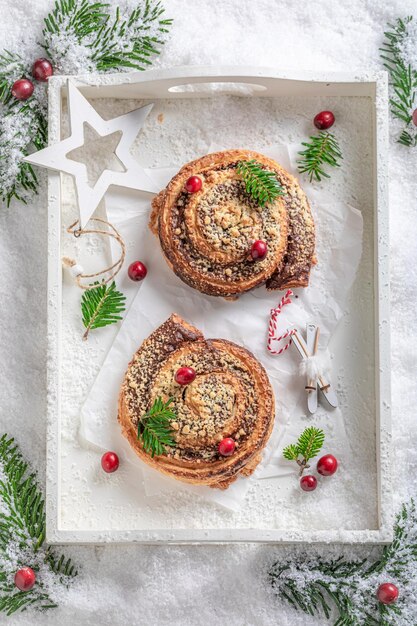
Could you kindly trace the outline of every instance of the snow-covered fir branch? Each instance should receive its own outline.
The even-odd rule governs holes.
[[[45,508],[43,495],[36,481],[36,477],[30,470],[13,440],[4,435],[0,439],[0,611],[9,615],[19,610],[32,606],[40,610],[56,607],[57,590],[63,585],[67,584],[76,571],[70,560],[63,557],[58,558],[53,551],[44,546],[45,534]],[[14,578],[16,571],[24,567],[30,567],[36,574],[36,583],[31,590],[23,592],[15,587]]]
[[[372,553],[364,560],[350,559],[340,556],[327,560],[316,555],[298,554],[296,559],[288,559],[276,562],[271,569],[269,575],[274,591],[281,600],[306,613],[332,619],[335,626],[396,626],[415,623],[415,616],[417,612],[417,513],[415,504],[412,500],[408,505],[404,505],[395,525],[393,542],[380,551],[376,556]],[[390,605],[381,604],[376,597],[377,587],[386,582],[394,583],[401,590],[397,603]]]
[[[151,57],[158,54],[166,39],[172,20],[163,17],[164,8],[159,0],[143,0],[139,3],[125,2],[122,7],[118,6],[110,10],[105,3],[93,3],[88,0],[67,0],[66,2],[58,1],[53,12],[45,20],[45,27],[43,31],[45,51],[61,74],[83,74],[97,72],[120,71],[128,69],[145,69],[152,63]]]
[[[30,103],[16,103],[14,107],[0,106],[0,188],[3,199],[8,203],[14,197],[26,203],[37,188],[37,177],[31,165],[21,160],[31,151],[41,149],[46,145],[47,137],[47,124],[46,117],[40,102],[32,99]]]
[[[380,53],[383,64],[389,75],[391,88],[390,105],[392,116],[400,122],[402,127],[397,141],[406,147],[413,147],[417,145],[417,136],[414,115],[417,96],[417,61],[416,46],[417,26],[411,15],[403,19],[399,18],[392,24],[388,25],[389,29],[384,33],[385,37]]]

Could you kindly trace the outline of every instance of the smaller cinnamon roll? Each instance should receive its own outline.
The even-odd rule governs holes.
[[[231,342],[220,339],[205,339],[199,330],[174,314],[145,340],[130,362],[120,391],[118,419],[123,433],[136,453],[144,462],[165,474],[184,482],[225,489],[240,475],[247,476],[251,474],[260,460],[274,423],[274,401],[273,392],[265,370],[249,351]],[[148,413],[157,398],[170,405],[171,417],[169,424],[172,443],[164,447],[163,453],[152,456],[138,435]],[[184,368],[193,373],[187,384],[177,382],[177,372]],[[223,457],[220,444],[225,440],[232,440],[232,454]]]

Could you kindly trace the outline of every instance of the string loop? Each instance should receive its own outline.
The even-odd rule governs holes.
[[[104,225],[111,230],[89,228],[91,229],[78,227],[79,220],[76,221],[67,228],[67,233],[71,234],[75,237],[78,238],[86,234],[95,234],[108,236],[116,240],[119,244],[121,248],[121,254],[118,260],[110,266],[104,269],[94,273],[84,273],[82,268],[75,260],[65,257],[62,259],[63,265],[69,268],[79,287],[84,290],[88,290],[93,289],[95,285],[90,283],[85,285],[82,281],[88,279],[97,278],[108,273],[108,276],[102,278],[101,283],[108,284],[113,280],[120,270],[125,260],[126,250],[125,244],[121,236],[114,226],[109,222],[101,218],[92,218],[89,222],[97,222]]]

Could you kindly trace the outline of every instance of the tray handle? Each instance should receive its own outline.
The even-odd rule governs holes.
[[[171,84],[167,89],[168,95],[177,94],[186,94],[191,93],[200,95],[217,93],[224,94],[253,95],[268,91],[268,86],[259,82],[255,82],[255,77],[248,81],[243,80],[241,77],[235,81],[228,78],[218,78],[214,80],[200,79],[178,80],[175,84]]]

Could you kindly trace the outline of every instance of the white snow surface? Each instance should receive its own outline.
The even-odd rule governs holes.
[[[165,547],[112,545],[100,547],[66,547],[65,552],[81,565],[80,575],[68,591],[61,587],[57,592],[59,608],[44,614],[31,612],[13,616],[4,623],[40,625],[98,624],[106,625],[143,624],[193,626],[221,621],[230,625],[291,626],[323,624],[323,620],[308,617],[281,604],[270,594],[266,576],[269,564],[289,550],[281,547],[237,546],[205,546]],[[386,23],[416,12],[414,0],[349,0],[315,0],[309,3],[299,0],[165,0],[167,14],[175,19],[172,35],[156,65],[166,67],[185,64],[224,64],[273,65],[283,69],[331,71],[381,69],[378,53]],[[0,289],[0,430],[15,436],[25,455],[38,470],[42,481],[45,471],[46,384],[46,300],[47,228],[45,180],[39,197],[27,206],[17,203],[0,209],[0,266],[2,270]],[[390,151],[391,271],[392,306],[391,323],[392,343],[394,478],[396,505],[416,493],[417,443],[417,422],[415,412],[417,401],[417,205],[417,150],[407,150],[395,143],[397,126],[393,121]],[[43,17],[52,6],[51,0],[0,0],[1,18],[0,25],[1,45],[11,50],[18,50],[39,38]],[[398,620],[398,625],[414,623],[408,620]],[[347,554],[354,550],[346,547],[339,549]],[[320,550],[325,555],[332,548],[324,547]]]

